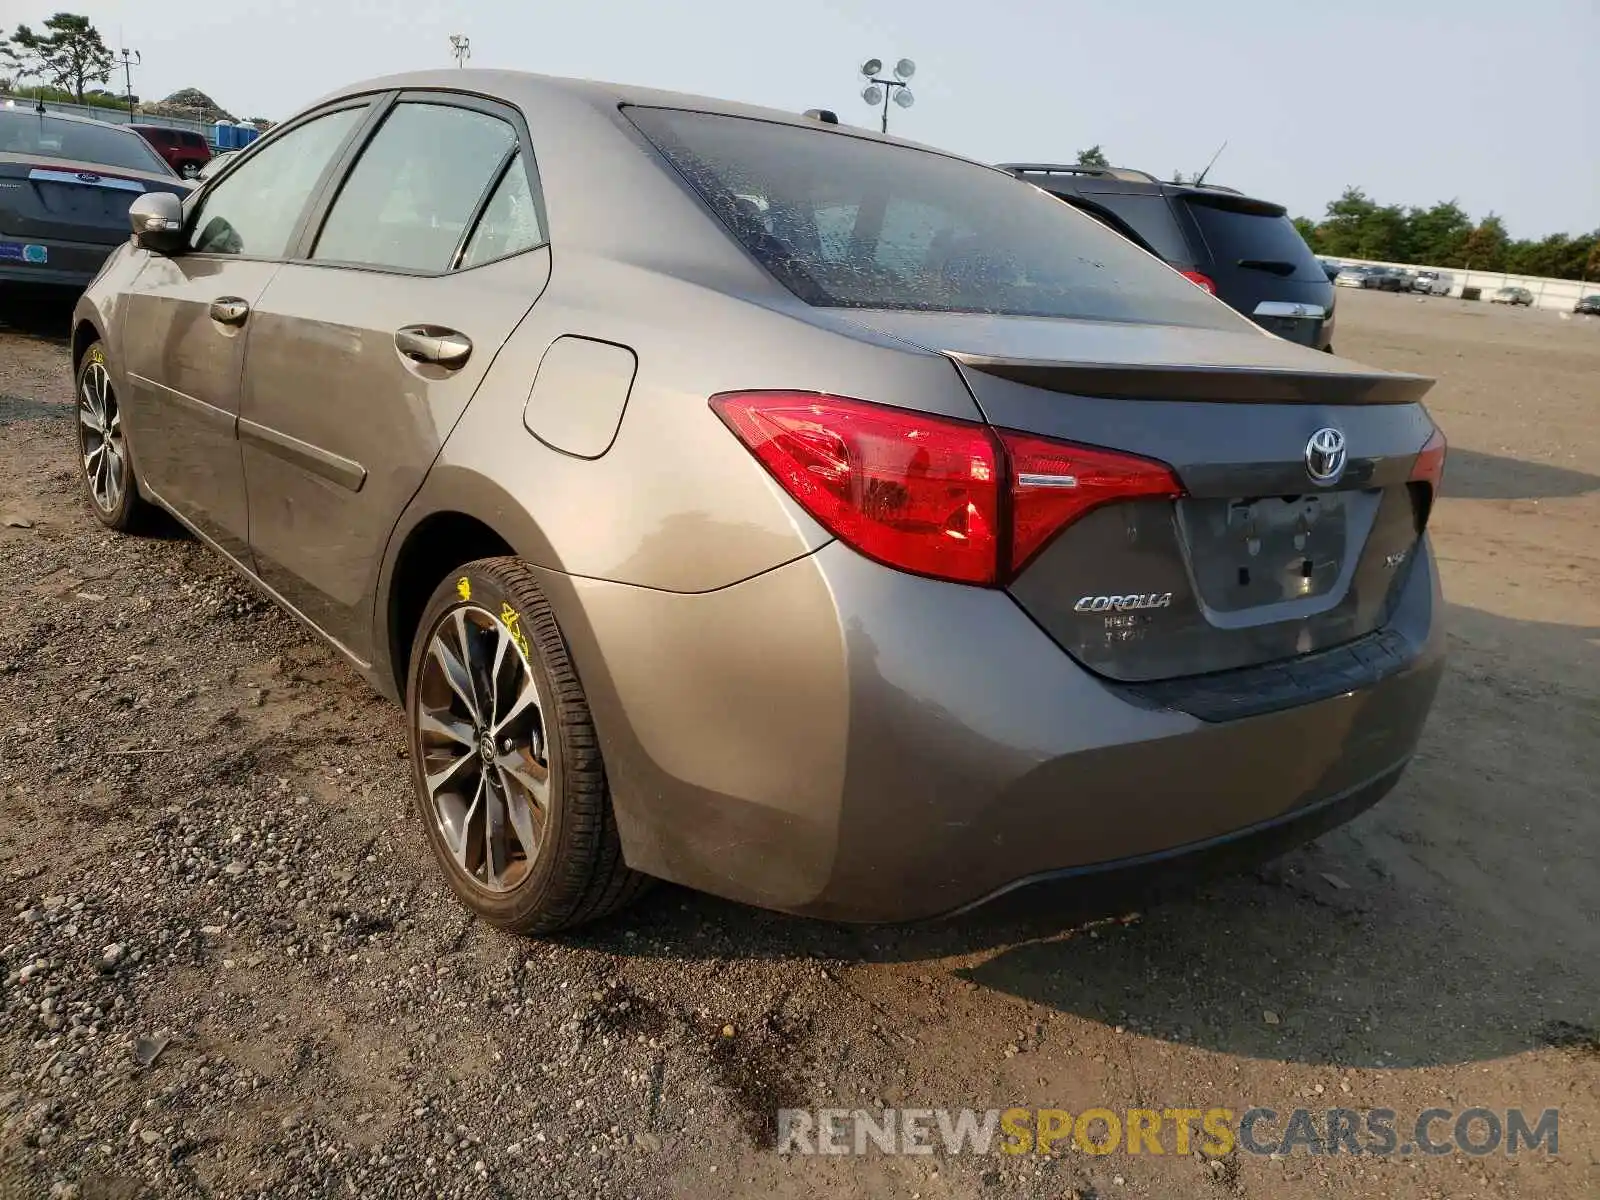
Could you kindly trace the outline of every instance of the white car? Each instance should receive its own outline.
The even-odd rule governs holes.
[[[1532,307],[1535,297],[1529,289],[1517,286],[1505,286],[1495,291],[1490,298],[1490,303]]]
[[[1413,292],[1437,296],[1447,296],[1451,293],[1454,283],[1451,273],[1432,270],[1422,270],[1417,273],[1410,288]]]
[[[1336,286],[1340,286],[1360,288],[1364,287],[1368,268],[1361,266],[1347,267],[1340,271],[1334,281]]]

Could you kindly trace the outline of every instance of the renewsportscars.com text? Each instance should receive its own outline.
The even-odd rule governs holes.
[[[1088,1109],[1077,1112],[1057,1108],[955,1109],[783,1109],[778,1111],[776,1148],[781,1154],[821,1155],[906,1154],[1046,1154],[1074,1149],[1093,1155],[1123,1154],[1225,1156],[1237,1150],[1253,1155],[1378,1156],[1559,1152],[1559,1109],[1543,1109],[1532,1121],[1522,1108],[1427,1109],[1403,1119],[1395,1110],[1338,1108],[1277,1110],[1260,1105],[1239,1111],[1230,1108]]]

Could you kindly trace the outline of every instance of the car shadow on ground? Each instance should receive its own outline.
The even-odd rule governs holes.
[[[0,289],[0,330],[60,343],[66,343],[70,338],[72,312],[80,293],[71,289],[18,287]]]
[[[662,888],[617,920],[562,938],[571,945],[628,958],[823,960],[849,967],[958,961],[945,968],[982,988],[1171,1043],[1260,1059],[1385,1068],[1467,1063],[1558,1045],[1600,1059],[1600,885],[1581,857],[1600,824],[1586,779],[1600,778],[1600,737],[1583,742],[1580,723],[1600,723],[1600,689],[1534,683],[1525,664],[1557,656],[1600,679],[1600,629],[1512,621],[1473,609],[1451,614],[1477,649],[1456,654],[1419,753],[1396,791],[1356,821],[1253,871],[1161,893],[1096,891],[1076,906],[1009,916],[984,911],[912,926],[850,927],[763,912],[673,888]],[[1493,734],[1510,689],[1524,688],[1551,712],[1527,718],[1547,728],[1550,742],[1525,746],[1537,765],[1508,773],[1507,745]],[[1536,815],[1515,807],[1519,794],[1541,796]],[[1531,734],[1505,729],[1512,742]],[[1580,728],[1557,728],[1569,716]]]
[[[1451,447],[1448,455],[1443,492],[1445,499],[1509,500],[1572,497],[1600,491],[1600,475],[1516,458]]]

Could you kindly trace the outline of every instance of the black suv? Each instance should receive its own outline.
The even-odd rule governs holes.
[[[1163,182],[1140,170],[1014,162],[1001,168],[1052,193],[1126,236],[1273,333],[1302,344],[1331,352],[1334,321],[1334,288],[1326,272],[1279,204],[1246,197],[1232,189],[1216,186]]]

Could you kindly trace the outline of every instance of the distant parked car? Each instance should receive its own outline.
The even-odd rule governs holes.
[[[184,196],[191,190],[145,140],[123,127],[94,120],[27,109],[0,108],[0,285],[29,284],[82,288],[93,278],[112,249],[128,239],[130,202],[155,191]]]
[[[1574,313],[1590,315],[1600,315],[1600,294],[1590,294],[1579,299],[1574,308]]]
[[[1418,293],[1439,296],[1449,295],[1453,287],[1453,277],[1450,273],[1431,270],[1423,270],[1416,273],[1411,285],[1411,290]]]
[[[1000,167],[1089,215],[1163,260],[1192,281],[1266,329],[1292,341],[1328,351],[1332,346],[1334,294],[1325,271],[1280,205],[1248,197],[1225,187],[1164,182],[1139,169],[1040,163],[1011,163]]]
[[[196,178],[200,181],[207,180],[224,169],[239,152],[235,150],[226,150],[218,152],[200,169]]]
[[[1330,282],[1335,282],[1338,276],[1344,269],[1342,265],[1328,260],[1319,258],[1318,261],[1322,267]]]
[[[1366,278],[1369,268],[1365,266],[1346,266],[1340,270],[1334,280],[1336,286],[1354,287],[1359,288],[1364,287]]]
[[[1526,288],[1514,286],[1507,286],[1496,290],[1489,299],[1491,303],[1500,304],[1532,306],[1534,299],[1533,294]]]
[[[1395,268],[1372,266],[1367,269],[1363,282],[1364,288],[1394,292],[1409,290],[1410,280],[1407,274]]]
[[[210,146],[204,136],[197,132],[135,122],[127,127],[146,140],[179,175],[185,178],[196,178],[212,156]]]

